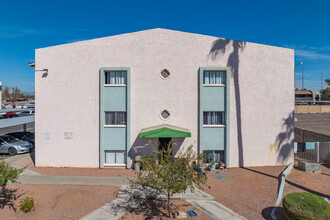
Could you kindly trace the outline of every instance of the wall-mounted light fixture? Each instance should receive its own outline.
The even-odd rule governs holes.
[[[48,69],[43,69],[41,70],[33,70],[35,71],[33,72],[42,71],[44,72],[42,76],[43,77],[47,77],[48,73]],[[35,62],[31,62],[27,64],[30,66],[31,67],[35,67]]]
[[[43,69],[41,70],[34,70],[34,72],[41,71],[43,71],[48,74],[48,69]]]

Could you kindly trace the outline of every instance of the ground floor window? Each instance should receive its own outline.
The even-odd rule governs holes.
[[[108,164],[125,164],[125,151],[105,151],[105,163]]]
[[[217,163],[221,161],[223,162],[224,160],[224,151],[203,151],[204,157],[204,162],[207,163]]]

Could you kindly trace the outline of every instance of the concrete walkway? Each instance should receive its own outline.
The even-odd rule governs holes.
[[[166,196],[161,194],[157,191],[153,189],[148,189],[140,187],[129,185],[123,185],[117,195],[118,198],[98,209],[86,216],[81,219],[84,220],[116,220],[118,219],[144,202],[148,199],[162,198],[166,198]],[[245,220],[245,218],[239,215],[226,207],[215,201],[213,201],[213,197],[197,189],[195,192],[188,191],[187,193],[181,194],[174,194],[172,198],[177,198],[184,199],[192,205],[209,216],[213,219],[228,220]]]
[[[79,185],[111,185],[120,186],[129,184],[129,178],[119,177],[104,177],[82,176],[49,176],[38,173],[28,169],[25,169],[18,179],[18,182],[22,184],[56,184]],[[17,155],[14,157],[6,158],[6,162],[10,163],[12,167],[19,168],[23,167],[16,165],[12,163],[18,160],[27,155]]]
[[[239,215],[230,209],[215,201],[205,200],[185,200],[195,207],[209,216],[214,219],[225,220],[245,220],[245,218]]]
[[[18,181],[22,184],[58,184],[79,185],[113,185],[120,186],[124,185],[129,184],[129,180],[128,178],[116,177],[96,177],[74,176],[55,176],[35,175],[23,175],[19,177]]]
[[[86,216],[80,219],[83,220],[116,220],[120,218],[128,212],[133,210],[136,208],[146,200],[144,199],[136,199],[138,198],[132,199],[124,199],[118,198],[105,205]]]

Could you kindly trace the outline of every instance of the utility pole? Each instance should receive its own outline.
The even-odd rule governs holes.
[[[323,82],[322,75],[322,69],[321,72],[321,91],[322,89],[322,80]]]
[[[304,75],[303,70],[304,70],[303,66],[303,62],[301,62],[302,66],[302,90],[304,90]]]
[[[0,109],[2,109],[2,83],[0,80]]]

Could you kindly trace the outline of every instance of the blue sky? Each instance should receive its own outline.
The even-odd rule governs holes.
[[[323,78],[330,78],[330,1],[325,0],[309,1],[302,0],[298,1],[273,1],[269,0],[255,1],[225,1],[217,0],[213,1],[175,0],[159,1],[155,0],[151,1],[115,1],[87,0],[83,1],[59,0],[55,1],[19,0],[14,1],[0,0],[0,80],[6,86],[18,86],[24,92],[34,92],[34,70],[26,64],[34,60],[34,50],[38,48],[136,31],[160,27],[170,29],[259,43],[292,48],[296,49],[296,58],[295,63],[303,62],[304,68],[305,87],[316,91],[320,90],[321,84],[320,70],[324,71]],[[301,88],[301,64],[296,69],[296,87]],[[327,85],[323,82],[323,88]]]

